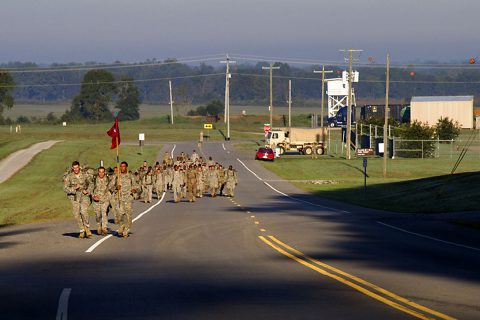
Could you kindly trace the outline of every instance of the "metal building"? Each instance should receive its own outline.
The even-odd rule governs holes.
[[[422,97],[413,97],[411,101],[411,122],[416,120],[434,126],[441,117],[445,118],[447,117],[456,121],[458,121],[461,127],[470,129],[474,128],[473,106],[474,98],[473,96],[426,96]]]

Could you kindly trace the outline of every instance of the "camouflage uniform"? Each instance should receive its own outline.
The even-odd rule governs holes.
[[[120,190],[118,191],[120,195],[119,198],[120,203],[118,208],[120,228],[119,227],[118,234],[127,238],[132,225],[132,203],[134,198],[131,190],[134,189],[138,192],[139,187],[131,173],[129,172],[120,174]],[[117,188],[116,181],[111,181],[109,187],[112,188]]]
[[[160,199],[162,193],[166,191],[164,180],[164,173],[160,168],[160,171],[156,171],[155,174],[155,189],[157,194],[157,198]]]
[[[152,197],[153,187],[155,183],[155,176],[151,174],[147,174],[143,176],[142,182],[143,198],[145,203],[149,203],[152,201]]]
[[[226,181],[225,186],[225,196],[228,196],[233,197],[234,195],[234,189],[238,182],[237,178],[236,171],[232,169],[229,169],[225,171],[225,177]]]
[[[218,186],[220,195],[223,195],[223,191],[225,184],[225,172],[221,165],[217,169],[219,179]]]
[[[190,167],[186,173],[187,188],[188,198],[189,202],[194,202],[197,193],[197,189],[198,175],[196,171],[193,167]]]
[[[210,191],[212,197],[216,197],[216,196],[218,189],[219,183],[219,179],[217,170],[214,169],[214,167],[210,167],[210,168],[207,173],[207,177],[208,187]]]
[[[97,231],[98,234],[106,235],[108,231],[107,232],[108,221],[107,212],[110,202],[111,194],[109,190],[109,179],[106,174],[102,179],[98,175],[94,180],[94,188],[92,193],[92,197],[98,197],[98,201],[93,200],[93,207],[96,215]]]
[[[175,202],[179,202],[181,198],[182,187],[185,183],[184,175],[183,174],[180,170],[177,170],[173,172],[172,185],[172,187],[174,195],[174,200]]]
[[[205,174],[202,168],[198,166],[197,171],[197,192],[196,196],[202,198],[205,186]]]
[[[90,204],[90,195],[93,189],[93,184],[90,177],[87,173],[80,171],[78,175],[71,171],[64,179],[64,190],[71,202],[73,211],[73,215],[77,222],[80,232],[80,238],[86,231],[87,237],[91,236],[88,213],[88,207]],[[75,188],[77,184],[81,186],[77,190]]]

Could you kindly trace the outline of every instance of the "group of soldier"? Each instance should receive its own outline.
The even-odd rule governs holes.
[[[183,152],[174,160],[167,151],[161,164],[157,162],[151,167],[145,160],[141,167],[134,172],[130,171],[127,162],[122,162],[119,167],[119,172],[117,166],[109,172],[102,166],[95,170],[81,167],[79,161],[73,161],[71,169],[67,170],[64,176],[64,190],[71,202],[74,216],[79,228],[79,238],[90,238],[92,234],[90,227],[88,213],[88,208],[92,202],[97,225],[97,234],[104,236],[108,234],[108,212],[113,214],[115,224],[119,226],[116,232],[119,237],[128,238],[132,223],[132,201],[138,198],[146,203],[152,202],[154,192],[159,200],[163,193],[172,190],[175,204],[185,198],[194,203],[196,198],[202,198],[206,192],[213,197],[220,195],[233,197],[235,187],[238,183],[236,171],[230,166],[226,169],[220,164],[213,161],[211,156],[207,161],[193,150],[191,157]]]

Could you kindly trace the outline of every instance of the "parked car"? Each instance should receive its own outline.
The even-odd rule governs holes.
[[[256,151],[255,160],[267,160],[274,161],[275,157],[275,153],[273,149],[266,147],[261,147]]]

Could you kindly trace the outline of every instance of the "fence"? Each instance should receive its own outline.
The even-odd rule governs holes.
[[[464,157],[471,158],[480,158],[480,140],[476,140],[470,141],[462,139],[463,140],[405,140],[397,138],[393,138],[393,158],[442,158],[449,157],[453,159],[459,156],[462,151],[466,148],[467,151]]]

